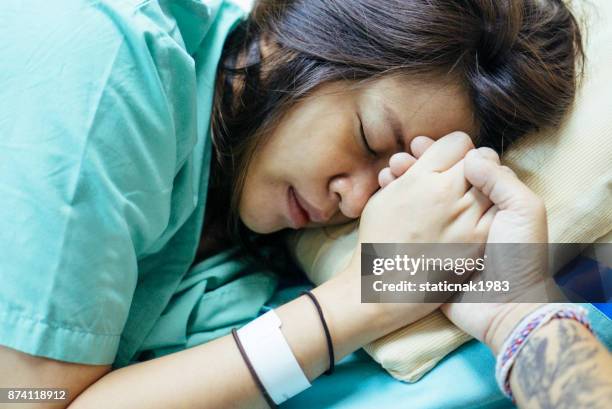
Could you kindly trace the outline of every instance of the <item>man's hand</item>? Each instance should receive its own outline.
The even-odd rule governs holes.
[[[547,254],[546,250],[547,232],[546,211],[543,201],[515,176],[513,171],[502,165],[496,152],[486,147],[468,152],[464,161],[466,179],[495,205],[490,210],[493,220],[487,240],[487,249],[485,254],[489,253],[489,260],[495,260],[495,264],[504,268],[503,272],[515,284],[521,283],[521,291],[540,287],[547,268]],[[481,304],[455,303],[443,305],[441,309],[454,324],[479,340],[484,341],[495,350],[499,340],[494,340],[494,328],[508,312],[517,308],[529,310],[535,308],[536,304]],[[506,302],[518,301],[516,292],[511,293],[511,299],[499,299]],[[516,246],[496,246],[495,243],[516,243]],[[499,278],[499,270],[493,278]],[[539,243],[530,245],[525,243]]]

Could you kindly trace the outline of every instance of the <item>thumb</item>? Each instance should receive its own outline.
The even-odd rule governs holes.
[[[539,199],[530,189],[519,180],[511,169],[505,166],[502,166],[491,158],[483,155],[477,150],[473,149],[465,155],[464,166],[465,177],[469,182],[486,196],[501,210],[509,210],[517,207],[524,208],[526,205],[538,203]]]

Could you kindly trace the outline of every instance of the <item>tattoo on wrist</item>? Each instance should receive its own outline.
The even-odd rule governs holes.
[[[612,400],[612,380],[605,380],[598,376],[597,354],[601,351],[591,335],[580,326],[571,320],[554,320],[557,328],[554,337],[536,333],[524,347],[514,366],[516,385],[529,408],[554,409],[575,409],[579,408],[606,409]]]

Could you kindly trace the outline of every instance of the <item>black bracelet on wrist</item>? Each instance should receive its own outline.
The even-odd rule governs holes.
[[[329,356],[329,370],[325,371],[325,375],[330,375],[333,373],[335,366],[335,359],[332,338],[321,307],[318,301],[314,295],[311,291],[303,291],[302,294],[307,296],[311,299],[314,304],[316,308],[325,333]]]
[[[277,408],[277,406],[268,393],[258,376],[244,349],[237,333],[236,328],[233,328],[231,332],[239,350],[249,370],[258,388],[261,392],[266,401],[270,407],[270,408],[275,409]]]

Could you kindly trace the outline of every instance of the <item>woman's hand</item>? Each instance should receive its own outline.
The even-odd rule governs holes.
[[[491,202],[468,182],[465,176],[463,160],[466,154],[474,148],[470,136],[461,132],[454,132],[434,142],[420,155],[419,160],[413,163],[410,155],[397,154],[392,157],[389,169],[395,168],[395,173],[406,169],[403,174],[387,184],[368,201],[361,216],[359,235],[360,242],[375,242],[402,243],[455,242],[460,243],[485,242],[492,218],[483,217],[491,206]],[[417,138],[414,144],[418,146],[421,139]]]

